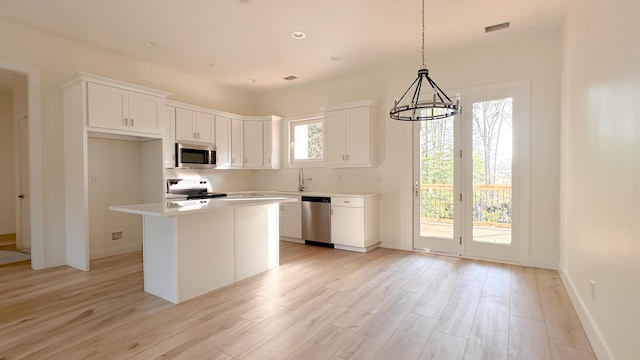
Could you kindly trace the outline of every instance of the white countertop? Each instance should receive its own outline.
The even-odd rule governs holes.
[[[169,200],[159,203],[153,203],[109,206],[109,210],[142,215],[157,216],[162,216],[167,217],[181,215],[198,212],[207,212],[231,209],[241,207],[265,205],[280,203],[295,202],[297,198],[288,197],[283,195],[275,196],[248,196],[244,193],[237,196],[230,196],[222,198],[203,199],[195,200]]]
[[[307,191],[294,191],[272,190],[255,190],[253,191],[227,192],[229,195],[236,194],[274,194],[290,196],[312,196],[333,197],[337,196],[350,197],[373,197],[381,195],[377,193],[343,192],[329,192]]]

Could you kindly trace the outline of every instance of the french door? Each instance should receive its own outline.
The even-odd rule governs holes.
[[[524,261],[524,251],[528,246],[528,142],[528,81],[520,81],[461,90],[463,112],[454,117],[441,120],[419,122],[414,124],[414,249],[423,250],[475,258],[484,258],[517,263]]]

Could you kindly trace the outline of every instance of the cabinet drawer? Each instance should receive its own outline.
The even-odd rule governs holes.
[[[364,207],[364,198],[356,197],[333,197],[332,196],[331,201],[332,206],[354,207]]]

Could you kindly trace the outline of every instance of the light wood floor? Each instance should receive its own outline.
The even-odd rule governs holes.
[[[0,359],[225,359],[492,359],[595,359],[582,327],[556,272],[552,271],[384,249],[362,254],[282,242],[280,267],[220,290],[202,296],[177,306],[143,292],[141,254],[122,255],[91,261],[92,271],[87,273],[64,267],[35,271],[24,265],[0,269]]]
[[[16,246],[16,241],[15,234],[0,234],[0,250],[13,251],[20,252]],[[25,265],[30,268],[31,260],[25,260],[23,261],[6,264],[0,264],[0,268]],[[2,274],[1,269],[0,271],[0,277]]]

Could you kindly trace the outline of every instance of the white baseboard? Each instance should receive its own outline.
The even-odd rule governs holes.
[[[284,236],[280,236],[280,240],[294,243],[303,244],[305,243],[304,240],[296,238],[292,238]]]
[[[344,245],[334,244],[335,249],[351,251],[357,252],[366,253],[375,249],[379,247],[380,243],[381,242],[379,242],[366,247],[356,247]]]
[[[559,269],[559,263],[558,259],[547,257],[549,256],[542,256],[530,255],[527,260],[529,262],[526,264],[522,264],[527,266],[554,270]]]
[[[571,278],[564,267],[562,267],[558,270],[565,288],[574,306],[595,354],[599,360],[614,360],[614,357],[611,351],[588,310],[584,302],[580,296]]]
[[[91,260],[110,256],[133,252],[137,252],[142,251],[142,244],[131,244],[115,248],[100,250],[91,252],[90,257]]]

